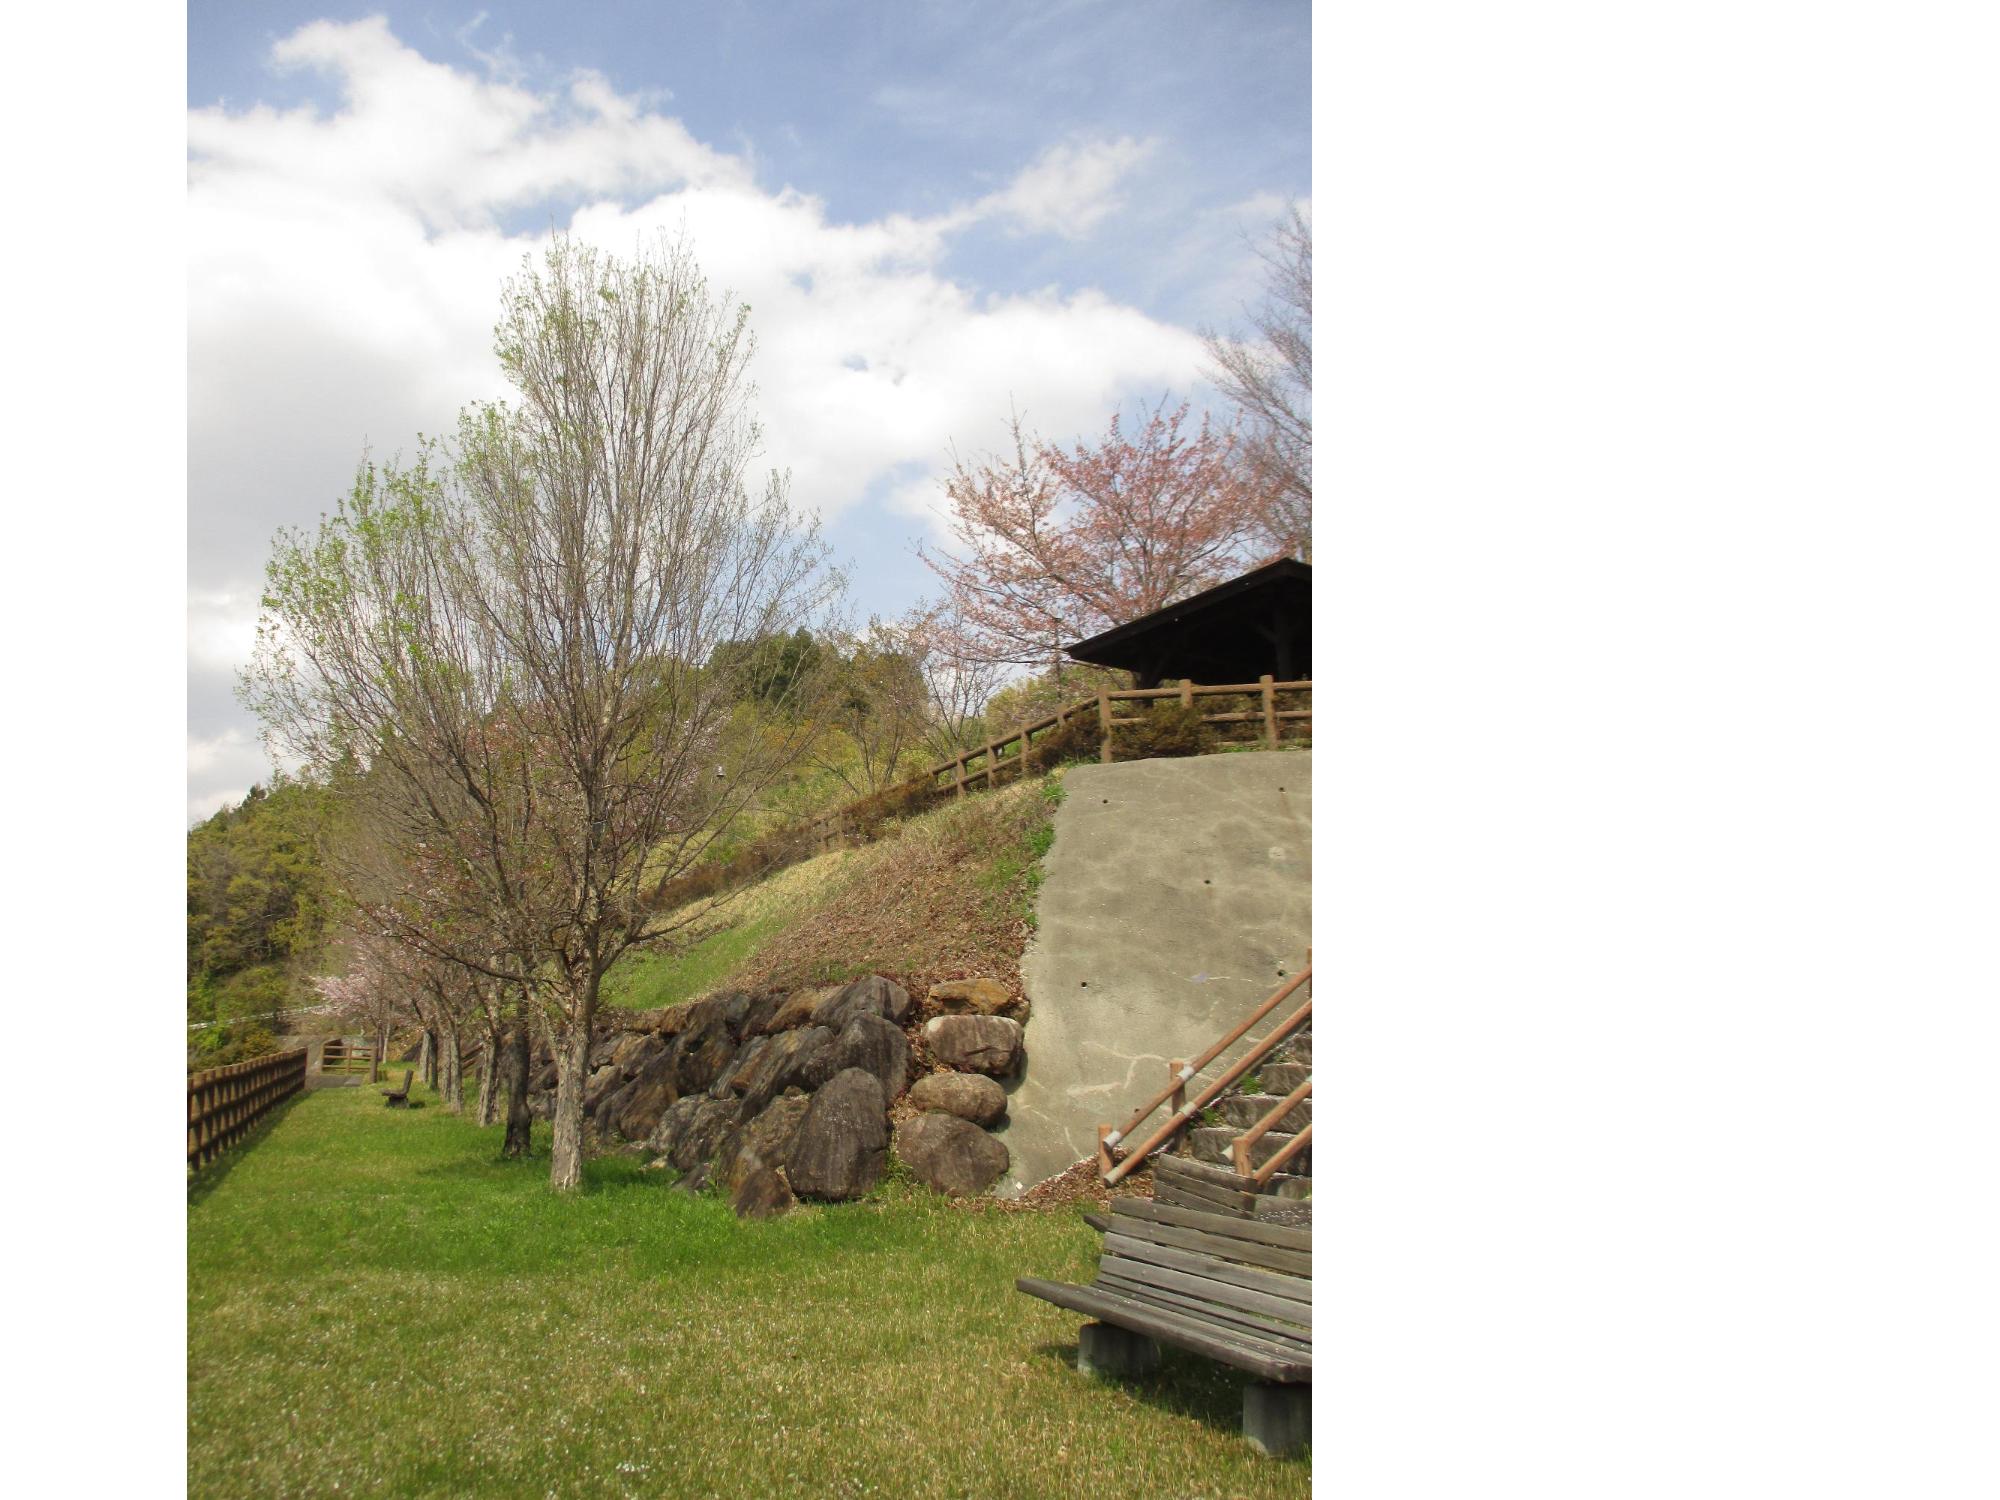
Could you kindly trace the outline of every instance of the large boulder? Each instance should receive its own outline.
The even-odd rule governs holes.
[[[763,992],[753,997],[745,1010],[739,1035],[746,1038],[765,1034],[769,1028],[768,1023],[784,1003],[786,997],[776,992]]]
[[[911,998],[903,988],[880,976],[871,975],[824,995],[812,1012],[812,1023],[839,1029],[855,1015],[874,1015],[901,1026],[915,1008]]]
[[[610,1128],[628,1140],[641,1141],[651,1135],[666,1110],[682,1096],[674,1080],[675,1056],[669,1047],[657,1051],[617,1098],[608,1117]]]
[[[1021,1057],[1023,1034],[1020,1024],[998,1016],[950,1015],[934,1018],[923,1027],[923,1038],[932,1055],[952,1069],[1003,1077],[1014,1071]]]
[[[816,1066],[815,1071],[823,1069],[829,1077],[847,1068],[860,1068],[874,1075],[882,1086],[885,1099],[892,1101],[902,1093],[907,1084],[910,1068],[910,1046],[901,1029],[881,1016],[863,1013],[854,1015],[845,1023],[828,1052],[828,1061]]]
[[[994,1125],[1006,1114],[1007,1096],[1001,1086],[991,1078],[974,1074],[953,1072],[926,1075],[910,1089],[910,1103],[920,1111],[941,1112],[961,1118],[980,1126]]]
[[[735,1091],[734,1080],[738,1073],[752,1065],[759,1054],[770,1045],[773,1039],[759,1036],[752,1038],[737,1049],[727,1066],[719,1072],[708,1090],[711,1097],[722,1098],[730,1097]]]
[[[637,1075],[645,1065],[665,1044],[657,1034],[644,1031],[625,1032],[610,1053],[609,1063],[619,1070],[620,1076],[628,1081]]]
[[[746,1171],[759,1165],[777,1169],[786,1168],[810,1103],[808,1096],[794,1088],[773,1101],[760,1114],[736,1127],[723,1142],[718,1154],[724,1166],[724,1180],[733,1191]]]
[[[897,1156],[921,1182],[940,1192],[962,1196],[982,1192],[1006,1172],[1011,1157],[1005,1145],[972,1123],[951,1114],[928,1113],[917,1115],[898,1126],[894,1135]]]
[[[682,1094],[694,1094],[708,1089],[735,1055],[736,1047],[729,1035],[725,1019],[718,1009],[711,1009],[704,1018],[690,1024],[677,1039],[674,1047],[676,1084]]]
[[[756,1162],[750,1171],[744,1174],[733,1189],[732,1207],[738,1218],[763,1219],[780,1215],[794,1206],[796,1199],[783,1173]]]
[[[1007,988],[994,979],[972,978],[945,981],[932,985],[928,993],[929,1000],[941,1013],[995,1015],[1007,1012],[1014,998]]]
[[[824,989],[799,990],[783,1000],[764,1023],[763,1029],[768,1035],[786,1032],[811,1024],[814,1012],[822,1000],[834,992]]]
[[[814,1087],[807,1079],[819,1054],[831,1048],[836,1035],[825,1027],[808,1027],[779,1034],[732,1071],[728,1086],[740,1096],[745,1117],[758,1113],[785,1089],[793,1086]]]
[[[874,1074],[852,1067],[837,1074],[813,1095],[789,1157],[788,1175],[792,1189],[800,1197],[837,1201],[858,1197],[876,1184],[884,1171],[888,1143],[887,1102]]]
[[[713,1158],[736,1120],[738,1106],[734,1100],[715,1100],[704,1095],[683,1098],[668,1110],[647,1146],[681,1172],[689,1172]]]

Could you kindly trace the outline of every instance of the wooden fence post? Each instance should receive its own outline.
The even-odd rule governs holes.
[[[1269,748],[1276,749],[1279,742],[1275,700],[1274,677],[1267,673],[1259,677],[1266,741]]]
[[[1099,692],[1098,697],[1098,712],[1101,739],[1100,752],[1100,763],[1109,764],[1113,761],[1112,738],[1112,724],[1109,698],[1107,692]]]

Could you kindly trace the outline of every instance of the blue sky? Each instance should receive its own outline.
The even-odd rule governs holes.
[[[769,460],[792,470],[794,499],[818,511],[853,578],[859,612],[898,613],[929,589],[914,543],[935,534],[937,478],[951,451],[992,447],[1012,403],[1051,438],[1098,432],[1117,406],[1172,392],[1203,401],[1198,328],[1234,323],[1258,286],[1250,240],[1310,187],[1309,6],[1287,3],[805,4],[356,7],[198,2],[189,7],[189,816],[239,796],[267,767],[228,685],[250,642],[261,563],[277,527],[311,523],[342,489],[365,445],[388,453],[444,426],[464,401],[500,393],[488,339],[498,285],[553,225],[626,251],[648,233],[684,228],[711,279],[751,301]]]

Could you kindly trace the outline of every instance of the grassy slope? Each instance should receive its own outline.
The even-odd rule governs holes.
[[[737,1222],[719,1200],[682,1196],[622,1158],[591,1163],[588,1192],[566,1200],[546,1192],[546,1160],[500,1162],[496,1137],[436,1109],[389,1112],[366,1090],[307,1094],[191,1199],[189,1214],[189,1493],[202,1496],[847,1495],[1032,1497],[1306,1495],[1309,1465],[1256,1459],[1239,1437],[1240,1377],[1172,1350],[1158,1375],[1125,1387],[1092,1383],[1072,1368],[1079,1318],[1012,1290],[1017,1274],[1088,1280],[1098,1240],[1070,1211],[1043,1214],[959,1209],[895,1185],[869,1203],[807,1208],[765,1225]]]
[[[917,983],[976,972],[1017,984],[1039,854],[1044,851],[1057,775],[954,802],[910,821],[891,836],[860,848],[831,853],[776,874],[712,907],[705,902],[680,915],[694,915],[697,941],[683,953],[633,955],[607,975],[605,998],[610,1005],[642,1010],[672,1004],[724,987],[789,987],[882,972]]]

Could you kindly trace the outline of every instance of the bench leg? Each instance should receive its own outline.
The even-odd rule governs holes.
[[[1275,1457],[1288,1455],[1310,1439],[1311,1385],[1255,1383],[1244,1388],[1243,1433],[1258,1453]]]
[[[1083,1325],[1080,1331],[1077,1367],[1080,1373],[1109,1378],[1122,1378],[1147,1374],[1157,1368],[1160,1360],[1160,1347],[1152,1338],[1110,1324],[1091,1322]]]

